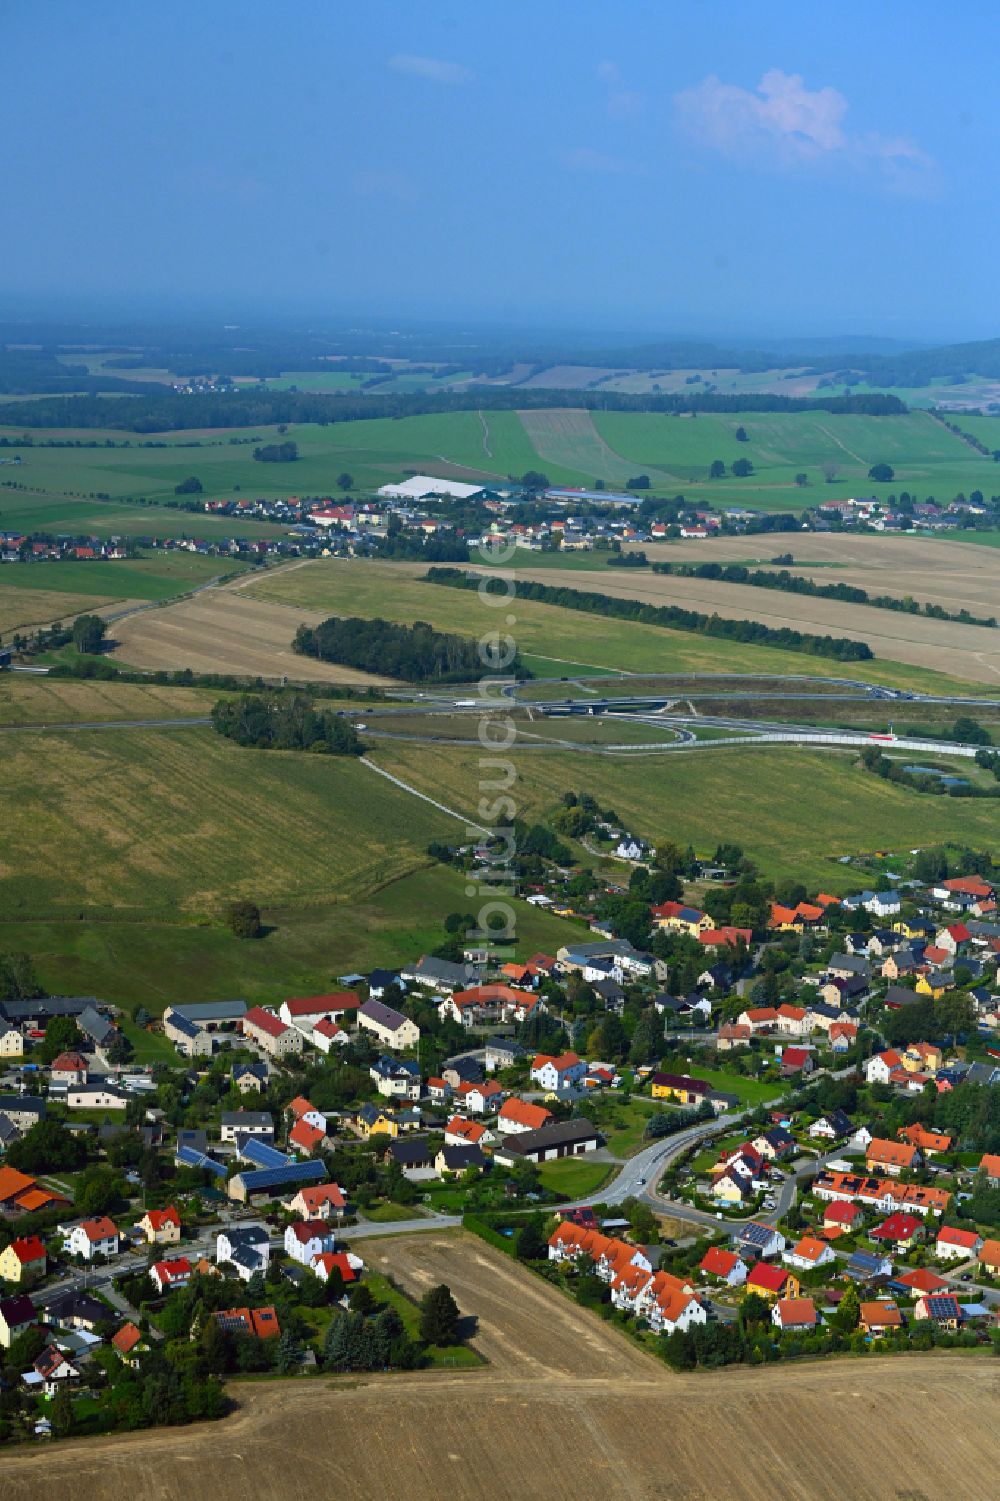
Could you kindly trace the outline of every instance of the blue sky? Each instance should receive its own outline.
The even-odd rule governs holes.
[[[995,246],[1000,125],[993,103],[998,21],[995,6],[966,0],[951,19],[925,0],[809,6],[798,0],[727,0],[479,1],[375,0],[351,8],[334,0],[197,0],[154,6],[126,0],[6,0],[0,128],[6,147],[0,294],[5,309],[102,305],[264,313],[381,314],[722,335],[845,333],[940,339],[1000,335]]]

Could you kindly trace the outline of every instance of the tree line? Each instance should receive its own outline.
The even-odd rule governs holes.
[[[789,412],[821,410],[834,414],[897,415],[909,410],[896,396],[878,393],[800,398],[763,393],[635,394],[600,390],[571,390],[471,385],[460,390],[379,395],[353,394],[342,395],[255,389],[182,395],[167,390],[158,395],[138,394],[126,404],[113,397],[94,395],[42,397],[29,403],[21,401],[0,404],[0,425],[17,428],[62,428],[113,429],[144,433],[193,429],[254,427],[287,423],[324,425],[336,422],[463,411],[562,408],[671,414],[710,412]]]
[[[996,628],[996,616],[982,617],[973,616],[964,608],[957,612],[949,612],[942,607],[928,602],[923,604],[909,596],[871,595],[863,588],[842,582],[822,584],[806,576],[793,574],[786,569],[776,571],[749,568],[742,564],[653,562],[652,569],[654,573],[714,580],[853,603],[914,614],[922,614],[938,619]]]
[[[292,642],[293,650],[297,653],[408,681],[468,681],[481,675],[490,665],[481,656],[479,643],[473,639],[438,631],[426,622],[417,621],[412,625],[401,625],[379,618],[331,617],[314,628],[300,626]],[[504,669],[531,676],[516,658]]]
[[[768,627],[756,621],[723,618],[676,606],[655,606],[634,600],[613,597],[598,593],[519,580],[518,596],[574,610],[717,638],[778,648],[841,661],[871,660],[874,655],[867,643],[839,637],[814,635],[789,628]],[[436,567],[428,570],[425,581],[457,588],[480,589],[482,578],[454,568]]]

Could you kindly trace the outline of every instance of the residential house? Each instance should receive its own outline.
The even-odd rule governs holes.
[[[223,1142],[235,1143],[238,1136],[247,1137],[252,1136],[267,1142],[273,1141],[274,1133],[274,1122],[272,1116],[267,1111],[250,1111],[242,1110],[221,1113],[220,1135]]]
[[[505,1100],[496,1117],[496,1129],[501,1134],[516,1133],[540,1129],[552,1119],[551,1112],[542,1106],[512,1096]]]
[[[0,1299],[0,1347],[9,1349],[13,1341],[37,1323],[36,1310],[30,1298],[22,1293]]]
[[[346,1046],[350,1041],[349,1034],[337,1023],[325,1017],[317,1022],[309,1034],[309,1042],[323,1053],[328,1055],[334,1047]]]
[[[896,1211],[880,1225],[872,1229],[869,1233],[872,1240],[899,1253],[905,1252],[924,1239],[925,1227],[923,1219],[918,1215],[904,1211]]]
[[[760,1154],[770,1162],[780,1161],[789,1156],[797,1146],[794,1136],[786,1129],[780,1126],[773,1126],[753,1139],[752,1145]]]
[[[1000,1239],[988,1238],[983,1242],[978,1254],[979,1267],[989,1276],[993,1278],[1000,1278]]]
[[[161,1295],[186,1286],[190,1280],[192,1273],[190,1261],[184,1256],[153,1263],[149,1270],[149,1275]]]
[[[800,1290],[800,1284],[792,1274],[781,1267],[765,1261],[760,1261],[749,1272],[745,1284],[747,1291],[756,1293],[769,1301],[784,1297],[797,1297]]]
[[[874,1055],[864,1065],[863,1069],[867,1083],[889,1083],[892,1072],[902,1066],[902,1059],[901,1054],[894,1050],[890,1049]]]
[[[0,1278],[14,1284],[32,1280],[36,1280],[45,1274],[47,1263],[45,1246],[38,1234],[14,1239],[0,1254]]]
[[[719,1246],[713,1246],[706,1253],[699,1265],[699,1269],[707,1276],[717,1278],[730,1287],[740,1286],[745,1282],[749,1269],[746,1262],[736,1253]]]
[[[270,1242],[267,1230],[261,1225],[232,1225],[218,1234],[216,1240],[216,1264],[230,1263],[240,1280],[249,1281],[256,1271],[266,1271],[270,1257]]]
[[[70,1230],[63,1240],[63,1250],[71,1255],[78,1255],[89,1261],[97,1256],[114,1257],[119,1253],[119,1232],[111,1219],[106,1216],[100,1216],[82,1221]]]
[[[212,1316],[226,1334],[263,1339],[274,1338],[280,1336],[280,1325],[274,1306],[266,1306],[256,1309],[244,1307],[214,1312]]]
[[[332,1150],[333,1144],[328,1138],[325,1126],[316,1125],[303,1116],[295,1122],[288,1133],[288,1145],[297,1155],[309,1157],[316,1153]]]
[[[128,1321],[112,1336],[111,1344],[124,1364],[134,1368],[139,1366],[141,1355],[147,1352],[149,1347],[140,1329],[132,1321]]]
[[[835,1200],[824,1206],[823,1217],[823,1227],[825,1231],[836,1231],[838,1236],[851,1233],[863,1216],[863,1210],[859,1204],[842,1200]]]
[[[54,1084],[64,1084],[68,1086],[82,1086],[87,1083],[88,1073],[88,1062],[84,1055],[76,1051],[64,1051],[55,1058],[50,1067],[50,1081]]]
[[[845,1140],[851,1133],[853,1128],[850,1119],[842,1109],[835,1109],[811,1124],[808,1130],[809,1138],[836,1141]]]
[[[414,1022],[401,1013],[379,1001],[370,999],[359,1008],[357,1015],[359,1027],[375,1036],[381,1044],[393,1050],[401,1051],[418,1046],[420,1031]]]
[[[279,1009],[278,1015],[285,1024],[297,1027],[311,1040],[311,1034],[320,1021],[325,1019],[338,1024],[352,1019],[360,1008],[362,1003],[358,995],[351,990],[308,997],[298,997],[285,1000]]]
[[[363,1261],[353,1253],[345,1252],[325,1252],[314,1258],[310,1269],[325,1284],[333,1273],[339,1273],[342,1284],[346,1286],[356,1281],[363,1269]]]
[[[326,1253],[331,1253],[336,1249],[334,1232],[325,1220],[317,1220],[296,1221],[286,1227],[284,1238],[284,1251],[291,1259],[306,1267],[311,1266],[315,1258]]]
[[[962,1311],[957,1297],[950,1293],[931,1293],[922,1295],[915,1303],[913,1314],[914,1319],[922,1321],[927,1320],[934,1322],[938,1327],[951,1331],[957,1331],[962,1321]]]
[[[844,1268],[845,1275],[852,1281],[863,1283],[886,1282],[892,1273],[892,1260],[881,1253],[854,1251],[848,1259]]]
[[[921,1158],[917,1148],[906,1143],[893,1141],[874,1137],[866,1149],[866,1168],[869,1173],[882,1172],[891,1177],[897,1177],[905,1170],[910,1170],[919,1165]]]
[[[712,1085],[706,1081],[688,1076],[656,1071],[651,1077],[651,1093],[653,1098],[675,1100],[684,1105],[692,1105],[696,1106],[712,1092]]]
[[[815,1066],[815,1061],[812,1055],[805,1047],[785,1047],[782,1053],[780,1061],[780,1070],[782,1077],[790,1077],[800,1074],[805,1076],[811,1073]]]
[[[419,1063],[412,1060],[399,1060],[382,1054],[370,1067],[369,1073],[379,1093],[385,1097],[418,1100],[421,1092],[421,1075]]]
[[[577,1083],[584,1077],[587,1071],[587,1064],[572,1052],[567,1052],[557,1056],[539,1054],[533,1059],[530,1070],[530,1077],[544,1090],[555,1091]]]
[[[983,1238],[975,1229],[964,1229],[959,1227],[943,1226],[938,1231],[935,1247],[937,1260],[949,1260],[962,1261],[977,1257],[984,1243]]]
[[[717,1036],[716,1043],[718,1051],[722,1052],[749,1046],[752,1035],[752,1028],[748,1025],[728,1022],[720,1026]]]
[[[478,1145],[445,1145],[439,1149],[434,1159],[434,1168],[437,1174],[450,1173],[455,1174],[467,1172],[470,1168],[481,1171],[486,1167],[488,1160]]]
[[[780,1255],[785,1250],[786,1242],[784,1235],[773,1226],[764,1222],[750,1221],[737,1232],[734,1241],[735,1248],[744,1259],[752,1258],[754,1262],[773,1258]]]
[[[248,1011],[242,1020],[242,1032],[267,1054],[272,1057],[279,1058],[302,1052],[304,1045],[303,1033],[298,1029],[284,1022],[271,1010],[258,1006]]]
[[[669,901],[651,908],[653,926],[661,930],[680,932],[697,939],[699,933],[713,929],[715,925],[708,914],[679,902]]]
[[[810,1235],[805,1235],[792,1247],[781,1254],[784,1264],[803,1271],[809,1271],[815,1268],[832,1264],[836,1259],[835,1254],[827,1242]]]
[[[987,1153],[983,1155],[980,1161],[978,1171],[985,1173],[990,1186],[995,1187],[1000,1186],[1000,1155]]]
[[[179,1213],[175,1206],[171,1205],[162,1210],[148,1210],[137,1223],[148,1244],[174,1244],[179,1242],[181,1237],[181,1223]]]
[[[860,1303],[859,1326],[863,1332],[873,1337],[882,1337],[902,1328],[903,1322],[901,1310],[894,1300],[873,1300]]]
[[[374,1135],[383,1133],[392,1138],[397,1137],[399,1130],[399,1123],[391,1112],[372,1104],[366,1104],[358,1109],[351,1118],[351,1124],[356,1133],[363,1139],[368,1140]]]
[[[457,1102],[461,1108],[475,1115],[493,1115],[499,1112],[505,1094],[497,1081],[492,1080],[484,1083],[463,1083],[454,1091]]]
[[[346,1198],[341,1188],[335,1182],[301,1187],[285,1207],[292,1213],[303,1219],[329,1219],[332,1212],[339,1220],[343,1216],[346,1206]]]
[[[448,1121],[445,1127],[444,1138],[445,1145],[480,1145],[494,1140],[493,1133],[484,1125],[460,1116],[455,1116]]]
[[[917,1148],[923,1158],[927,1160],[951,1150],[953,1139],[950,1135],[929,1130],[918,1123],[899,1129],[898,1135],[901,1140]]]
[[[780,1298],[772,1310],[772,1322],[783,1332],[811,1333],[816,1329],[817,1317],[813,1299],[799,1297]]]
[[[266,1088],[268,1076],[267,1065],[262,1061],[258,1060],[248,1064],[235,1064],[232,1070],[232,1081],[242,1096],[251,1092],[260,1093]]]
[[[46,1397],[53,1397],[59,1390],[67,1387],[80,1378],[80,1370],[56,1345],[52,1344],[45,1347],[34,1361],[32,1370],[24,1379],[29,1388],[42,1391]]]

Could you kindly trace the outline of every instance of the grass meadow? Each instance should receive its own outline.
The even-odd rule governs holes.
[[[711,752],[641,757],[581,757],[571,751],[513,752],[518,774],[513,792],[520,817],[532,820],[553,812],[567,789],[590,792],[602,806],[613,808],[631,831],[657,843],[670,840],[709,854],[722,839],[738,842],[768,876],[797,878],[816,888],[842,893],[857,885],[857,877],[839,858],[856,852],[906,848],[952,840],[991,849],[996,837],[996,803],[921,794],[863,772],[850,753],[789,747],[734,747]],[[430,795],[471,810],[478,794],[477,753],[469,747],[380,742],[370,755],[377,763]]]

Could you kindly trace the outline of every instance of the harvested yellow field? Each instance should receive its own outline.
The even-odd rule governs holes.
[[[846,1360],[678,1376],[501,1256],[467,1237],[427,1236],[368,1241],[366,1255],[416,1293],[440,1280],[450,1284],[463,1312],[480,1319],[476,1343],[492,1364],[471,1371],[233,1384],[237,1413],[219,1424],[51,1445],[0,1459],[4,1501],[44,1501],[69,1488],[93,1501],[119,1501],[125,1491],[166,1501],[290,1501],[299,1495],[364,1501],[481,1501],[485,1489],[497,1501],[578,1501],[582,1490],[612,1501],[757,1501],[762,1491],[783,1501],[942,1501],[993,1501],[998,1455],[994,1418],[1000,1373],[987,1358],[940,1355]]]
[[[767,536],[723,537],[672,544],[645,544],[643,549],[651,560],[690,563],[713,562],[755,563],[766,566],[778,554],[791,554],[793,562],[784,566],[821,584],[844,582],[866,589],[870,594],[883,593],[935,604],[954,612],[963,608],[978,616],[1000,615],[1000,549],[945,538],[838,534],[784,533]]]
[[[933,670],[978,683],[1000,686],[1000,629],[966,625],[861,605],[710,580],[604,567],[557,576],[552,569],[519,568],[517,577],[551,586],[564,583],[566,587],[661,605],[677,605],[726,618],[751,619],[773,628],[785,628],[867,642],[877,658]],[[882,572],[869,574],[863,586],[871,591],[919,594],[907,571],[908,588],[891,588]],[[679,553],[675,548],[669,561],[710,561],[709,553]],[[824,582],[833,582],[842,576],[830,568],[816,574]],[[994,607],[1000,619],[1000,598]]]
[[[388,683],[389,679],[294,654],[290,646],[299,624],[316,625],[329,614],[253,598],[240,582],[234,585],[204,590],[192,598],[155,609],[138,612],[115,624],[116,660],[141,668],[174,670],[184,668],[203,673],[230,673],[261,677],[273,681],[286,677],[292,680],[366,685]]]

